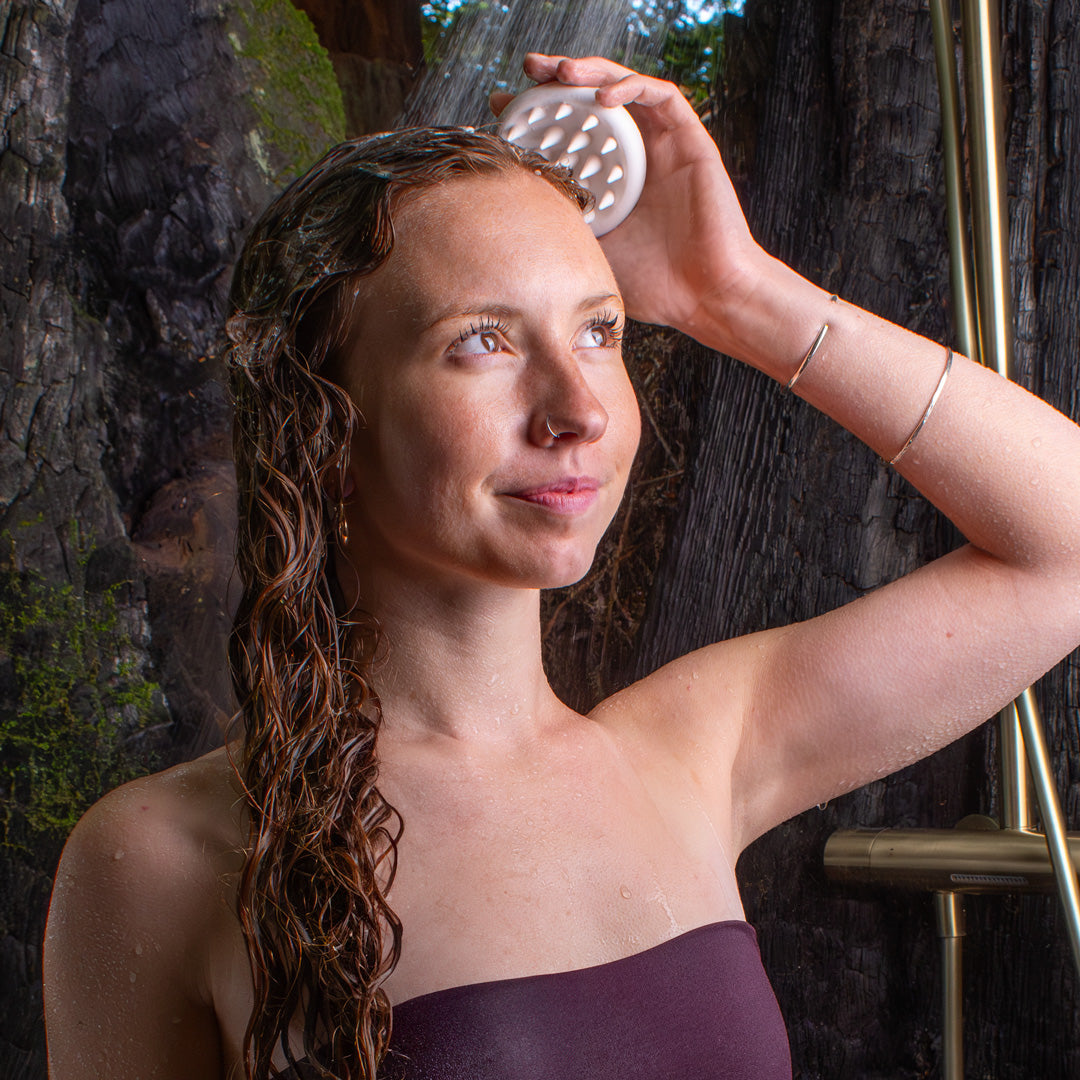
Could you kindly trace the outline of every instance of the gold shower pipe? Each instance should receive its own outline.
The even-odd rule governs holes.
[[[990,0],[962,0],[963,51],[967,97],[972,203],[972,235],[975,257],[975,304],[978,332],[978,360],[1005,377],[1012,377],[1014,324],[1011,299],[1006,181],[998,5]],[[1033,780],[1049,855],[1054,869],[1075,965],[1080,972],[1080,891],[1045,741],[1045,733],[1031,687],[1000,715],[1002,755],[1003,824],[1007,830],[1031,828],[1030,797],[1027,792],[1028,764]],[[955,118],[944,114],[943,128]],[[970,291],[963,304],[970,307]],[[962,228],[950,230],[962,235]]]
[[[1080,972],[1080,891],[1075,868],[1080,859],[1080,834],[1066,834],[1037,703],[1030,687],[999,715],[1001,754],[1001,823],[978,817],[965,819],[956,830],[840,830],[826,844],[825,863],[828,876],[845,881],[933,891],[943,967],[943,1025],[942,1074],[945,1080],[963,1080],[961,996],[961,944],[964,933],[963,892],[1059,892],[1074,960]],[[940,89],[952,293],[957,342],[962,352],[1010,378],[1013,366],[1013,321],[1010,282],[998,9],[990,0],[961,0],[971,191],[971,227],[974,267],[969,250],[958,84],[949,0],[929,0]],[[1036,833],[1033,793],[1037,798],[1044,833]]]
[[[950,253],[950,282],[953,301],[955,330],[960,351],[970,358],[978,359],[980,354],[977,319],[974,303],[974,281],[969,246],[967,242],[967,214],[958,83],[953,46],[952,23],[948,8],[948,0],[929,0],[942,116],[942,143],[946,193],[946,214]]]
[[[965,344],[986,365],[1008,378],[1012,359],[1012,319],[1009,277],[1001,80],[998,47],[1000,33],[996,5],[988,0],[962,0],[965,71],[967,94],[974,251],[974,297],[967,267],[961,176],[959,117],[951,23],[945,0],[930,0],[943,101],[943,122],[953,280],[967,281],[968,291],[956,301],[960,339],[977,327],[977,340]],[[1044,731],[1033,692],[1029,688],[1001,713],[1003,820],[1002,838],[1009,832],[1031,833],[1046,847],[1062,903],[1074,960],[1080,972],[1080,891],[1049,760]],[[1028,781],[1029,764],[1046,836],[1034,832]],[[940,891],[950,886],[940,883],[930,887]],[[828,863],[835,874],[836,859]]]
[[[925,891],[979,894],[1032,892],[1053,893],[1056,888],[1056,875],[1042,833],[999,828],[994,820],[976,815],[963,820],[956,829],[848,829],[835,831],[827,841],[824,858],[827,875],[837,881]],[[1080,861],[1080,834],[1070,834],[1066,841],[1072,859]]]

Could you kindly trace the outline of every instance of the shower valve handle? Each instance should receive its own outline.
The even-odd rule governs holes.
[[[627,110],[621,106],[605,107],[596,103],[596,87],[569,86],[550,81],[527,90],[509,102],[500,116],[499,134],[506,140],[523,148],[537,151],[550,161],[568,167],[576,180],[593,194],[596,203],[584,216],[595,235],[600,236],[612,230],[628,216],[639,198],[644,183],[646,156],[641,134]]]

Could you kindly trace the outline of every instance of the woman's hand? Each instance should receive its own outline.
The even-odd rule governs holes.
[[[616,275],[629,315],[637,320],[673,326],[693,336],[704,304],[737,302],[756,287],[759,263],[765,256],[751,236],[717,147],[675,84],[643,76],[601,57],[575,59],[531,53],[525,59],[524,72],[536,82],[558,81],[568,85],[598,86],[597,103],[606,106],[626,105],[642,133],[647,154],[647,174],[641,198],[628,218],[600,241]],[[495,95],[491,107],[500,112],[511,95]]]

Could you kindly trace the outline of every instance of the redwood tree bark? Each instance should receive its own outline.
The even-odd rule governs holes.
[[[347,135],[351,137],[391,129],[401,113],[423,63],[419,0],[295,0],[296,6],[307,13],[331,59],[344,99]]]

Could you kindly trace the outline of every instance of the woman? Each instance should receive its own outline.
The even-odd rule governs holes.
[[[760,250],[750,235],[714,144],[676,88],[604,61],[530,55],[529,77],[597,87],[600,103],[630,105],[649,151],[647,186],[631,218],[597,245],[582,220],[580,194],[555,170],[477,133],[440,131],[379,137],[339,148],[281,197],[256,226],[236,271],[232,334],[244,590],[231,654],[246,729],[242,743],[116,791],[95,805],[72,834],[58,873],[46,946],[46,1000],[52,1076],[265,1077],[271,1074],[438,1077],[790,1077],[781,1023],[740,906],[733,864],[748,842],[793,814],[924,756],[984,720],[1080,642],[1080,430],[1046,404],[967,360],[829,296]],[[621,495],[639,435],[639,417],[618,349],[624,315],[672,326],[787,383],[889,460],[964,531],[968,545],[841,609],[804,623],[717,644],[675,661],[580,716],[553,696],[540,663],[538,591],[584,575]]]

